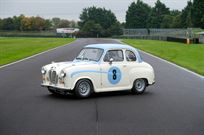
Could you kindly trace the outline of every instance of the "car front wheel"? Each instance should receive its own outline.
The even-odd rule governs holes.
[[[92,89],[92,85],[90,81],[85,79],[81,80],[79,80],[76,85],[75,89],[75,93],[78,98],[86,98],[90,96],[91,94]]]
[[[132,92],[136,94],[140,94],[144,93],[146,88],[147,84],[145,79],[139,79],[135,80],[132,90]]]

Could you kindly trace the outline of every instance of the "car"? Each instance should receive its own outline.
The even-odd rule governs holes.
[[[62,95],[73,94],[80,98],[85,98],[89,97],[93,93],[115,91],[130,90],[136,94],[141,94],[145,92],[146,87],[155,83],[155,76],[153,67],[149,64],[143,61],[137,49],[132,47],[128,45],[118,44],[92,44],[84,47],[76,58],[72,61],[52,63],[42,67],[41,71],[42,75],[42,86],[47,87],[50,92],[54,94],[58,94]]]

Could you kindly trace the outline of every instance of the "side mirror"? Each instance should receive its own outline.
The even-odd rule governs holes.
[[[112,58],[111,59],[110,57],[109,62],[111,65],[114,60],[113,58]]]

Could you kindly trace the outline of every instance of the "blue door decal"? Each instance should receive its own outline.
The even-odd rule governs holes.
[[[109,69],[108,74],[108,79],[111,84],[115,84],[119,83],[119,82],[121,79],[121,72],[119,68],[117,67],[113,67]]]

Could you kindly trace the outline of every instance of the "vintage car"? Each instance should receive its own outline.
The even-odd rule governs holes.
[[[42,78],[42,86],[47,87],[50,92],[54,94],[62,94],[64,95],[72,93],[81,98],[85,98],[91,95],[92,92],[104,92],[113,91],[130,90],[134,93],[138,94],[142,94],[145,90],[147,86],[155,83],[155,77],[153,68],[147,63],[142,60],[139,54],[138,50],[128,45],[116,44],[92,44],[84,47],[79,54],[74,60],[69,62],[65,62],[53,63],[45,66],[41,68]]]

